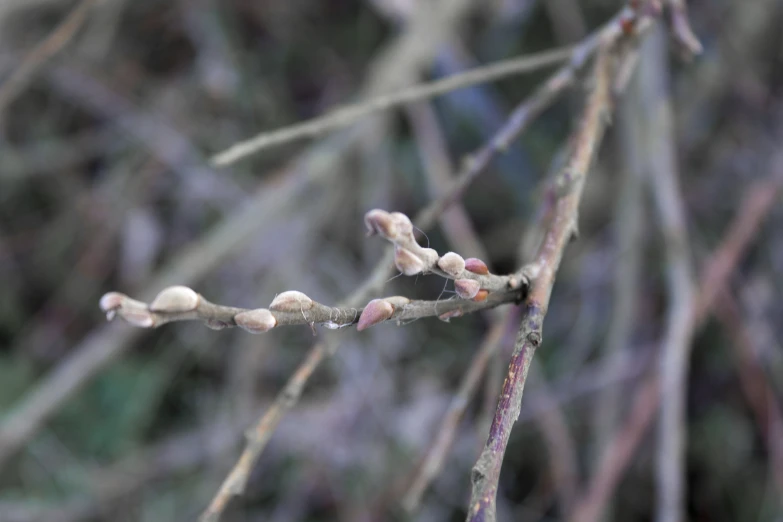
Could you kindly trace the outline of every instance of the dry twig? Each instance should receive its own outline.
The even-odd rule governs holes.
[[[673,138],[672,113],[669,91],[665,33],[659,26],[645,42],[641,51],[640,66],[637,80],[640,118],[645,128],[645,172],[659,216],[667,262],[667,283],[670,302],[666,322],[667,326],[662,348],[660,393],[661,415],[656,475],[658,500],[657,515],[658,522],[677,522],[681,520],[684,497],[684,442],[686,385],[692,328],[691,318],[695,307],[693,280],[685,214],[678,178]]]
[[[434,97],[460,89],[501,79],[513,75],[529,72],[558,63],[569,58],[574,51],[570,48],[561,48],[494,63],[438,80],[413,86],[398,92],[394,92],[338,109],[316,118],[262,134],[236,144],[211,158],[214,166],[226,166],[265,149],[298,140],[317,137],[334,130],[350,125],[371,114],[399,106]]]
[[[578,208],[587,174],[595,152],[600,142],[607,123],[611,105],[610,94],[610,59],[608,39],[599,53],[592,77],[594,84],[575,138],[573,154],[559,179],[567,188],[555,204],[554,217],[547,230],[534,263],[537,270],[523,308],[523,317],[509,368],[486,445],[472,471],[472,491],[468,514],[468,521],[494,521],[496,516],[496,497],[501,465],[512,427],[519,415],[523,390],[531,360],[542,339],[542,325],[548,306],[553,284],[566,244],[576,231]]]
[[[98,0],[83,0],[77,4],[63,21],[41,42],[24,57],[22,63],[0,87],[0,113],[21,93],[31,80],[35,73],[49,60],[58,53],[71,41],[83,24],[91,8]]]

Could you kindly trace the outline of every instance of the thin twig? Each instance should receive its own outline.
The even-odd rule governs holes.
[[[567,59],[567,63],[552,75],[526,102],[515,109],[510,118],[512,124],[504,126],[505,132],[493,137],[489,158],[498,150],[504,150],[520,130],[552,103],[559,94],[573,83],[577,73],[592,55],[602,39],[614,39],[625,32],[638,17],[634,8],[625,7],[603,27],[574,47],[519,58],[498,64],[499,71],[508,70],[507,75],[537,68]],[[486,75],[469,71],[454,77],[415,87],[395,95],[384,95],[358,105],[349,107],[304,123],[260,135],[235,145],[212,157],[212,163],[217,166],[230,165],[264,148],[302,137],[314,136],[328,130],[352,123],[367,114],[401,104],[416,101],[464,87],[488,81],[476,79]],[[489,160],[478,154],[468,160],[485,164]],[[473,79],[470,83],[461,83],[464,74]]]
[[[610,92],[610,58],[607,45],[599,53],[593,73],[593,89],[587,102],[579,128],[575,136],[573,153],[560,179],[568,186],[555,205],[554,215],[537,254],[535,264],[539,271],[533,281],[523,309],[523,317],[509,368],[486,445],[473,469],[471,478],[472,490],[467,519],[471,521],[494,521],[496,517],[496,498],[501,465],[512,427],[519,415],[524,386],[531,360],[542,339],[542,324],[547,310],[552,289],[565,247],[577,228],[577,216],[579,204],[589,168],[606,126],[611,105]]]
[[[97,0],[83,0],[75,6],[64,20],[41,42],[24,57],[22,63],[15,69],[11,75],[0,87],[0,113],[23,91],[38,70],[49,60],[61,51],[71,41],[83,24],[86,19],[90,9]]]
[[[253,333],[261,333],[280,326],[301,325],[319,325],[332,329],[356,325],[362,330],[362,314],[373,305],[369,303],[366,308],[340,306],[332,307],[316,302],[299,292],[284,292],[273,301],[269,309],[248,309],[211,303],[188,287],[165,288],[151,304],[138,301],[118,292],[107,293],[102,300],[102,307],[109,317],[119,316],[135,326],[146,328],[154,328],[176,321],[201,321],[214,330],[239,326]],[[451,318],[518,301],[525,287],[515,287],[490,293],[481,300],[455,298],[442,300],[410,300],[401,296],[396,296],[375,300],[386,303],[391,307],[389,315],[378,319],[372,325],[395,320],[399,324],[423,318],[441,316]],[[181,295],[184,308],[177,303],[170,306],[155,303],[173,295]]]
[[[489,362],[494,354],[498,352],[504,335],[516,314],[513,309],[507,311],[501,320],[494,323],[484,338],[479,348],[468,365],[468,370],[462,380],[456,393],[452,399],[437,432],[430,445],[416,474],[402,499],[402,505],[409,512],[415,511],[421,502],[421,498],[430,483],[440,471],[450,448],[454,440],[457,428],[477,388]]]
[[[685,485],[684,480],[685,409],[686,387],[695,296],[684,206],[679,185],[674,145],[668,71],[666,63],[666,37],[662,27],[658,26],[642,47],[637,82],[639,106],[638,117],[644,126],[645,146],[643,150],[647,179],[659,217],[667,263],[667,280],[669,303],[660,364],[661,415],[657,459],[657,521],[662,522],[678,522],[682,520]]]
[[[160,269],[140,293],[144,298],[153,296],[160,288],[175,283],[190,284],[203,276],[225,258],[247,244],[248,240],[273,225],[295,198],[301,189],[327,177],[334,172],[337,159],[356,142],[360,134],[356,129],[350,129],[312,147],[283,169],[285,179],[281,185],[274,176],[270,183],[261,186],[253,198],[212,229],[205,237],[192,244]],[[62,363],[21,399],[0,425],[0,466],[33,436],[46,420],[90,379],[123,353],[140,335],[141,330],[107,326],[88,335]],[[432,21],[405,32],[374,59],[367,90],[373,92],[375,83],[385,84],[385,77],[408,78],[433,57],[440,42],[446,40],[471,5],[462,0],[448,0],[434,26]],[[390,251],[382,260],[381,265],[357,292],[359,304],[387,279],[392,256]],[[451,192],[453,199],[457,199],[468,182]],[[471,172],[471,180],[478,174],[479,166]],[[276,190],[269,190],[274,183]]]
[[[234,145],[213,157],[211,162],[216,166],[226,166],[265,149],[298,140],[317,137],[331,131],[350,125],[371,114],[406,104],[442,95],[452,91],[498,80],[509,76],[533,71],[562,62],[571,56],[573,48],[565,47],[494,63],[438,80],[413,86],[404,90],[383,95],[376,98],[334,110],[321,116],[276,130],[263,133]]]
[[[783,495],[783,440],[777,436],[776,431],[783,423],[783,411],[758,357],[748,325],[744,322],[736,300],[728,291],[724,290],[721,294],[716,311],[717,316],[728,330],[734,340],[732,347],[735,355],[737,371],[742,389],[751,408],[766,446],[772,475],[776,483],[779,493]]]
[[[419,228],[425,230],[431,227],[446,208],[459,199],[467,188],[486,167],[497,152],[502,151],[509,142],[517,136],[575,80],[576,74],[598,46],[599,37],[594,35],[574,49],[571,61],[559,70],[527,99],[517,106],[504,126],[483,146],[464,163],[450,189],[420,212],[413,222]],[[261,418],[250,433],[267,441],[285,413],[298,401],[305,383],[318,365],[324,360],[327,350],[325,345],[318,343],[312,347],[306,358],[280,393],[274,403]],[[242,466],[233,468],[202,517],[203,522],[218,520],[231,497],[242,493],[242,489],[238,487],[247,481],[240,476],[248,470],[242,460]],[[352,295],[347,301],[347,306],[357,306],[378,290],[387,279],[394,252],[390,248],[379,262],[371,275]],[[624,33],[620,21],[630,15],[627,8],[616,16],[598,33],[602,38],[613,39]],[[242,457],[254,461],[260,456],[266,444],[254,444],[247,448]]]
[[[703,50],[701,43],[694,33],[689,22],[686,0],[667,0],[670,11],[670,18],[671,26],[674,38],[688,54],[689,57],[701,54]]]

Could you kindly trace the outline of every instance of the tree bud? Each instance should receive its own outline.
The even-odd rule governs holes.
[[[389,213],[383,210],[377,209],[373,209],[365,214],[365,224],[367,228],[367,232],[368,236],[378,234],[387,239],[392,240],[396,237],[397,232],[396,228],[395,221]]]
[[[361,331],[374,325],[385,321],[392,317],[394,310],[394,306],[388,302],[382,299],[374,299],[367,304],[363,310],[357,325],[357,331]]]
[[[150,312],[145,309],[129,308],[122,308],[118,312],[122,318],[132,325],[137,327],[146,328],[150,328],[154,326],[154,320]]]
[[[477,281],[466,279],[458,279],[454,281],[455,290],[459,297],[466,299],[471,299],[475,297],[478,293],[480,289],[480,283]]]
[[[406,305],[410,303],[410,299],[406,297],[402,296],[392,296],[383,298],[383,300],[392,305],[395,309]]]
[[[476,302],[481,302],[485,301],[488,297],[489,293],[489,291],[484,289],[481,289],[473,298],[472,300]]]
[[[438,267],[446,273],[453,277],[455,277],[461,274],[465,268],[465,260],[459,255],[453,252],[448,252],[439,259],[437,263]]]
[[[124,294],[116,292],[110,292],[103,295],[100,300],[99,305],[102,311],[107,313],[113,312],[122,306],[123,301],[128,297]]]
[[[303,293],[298,291],[287,291],[277,295],[272,302],[269,307],[271,310],[283,312],[297,312],[311,309],[313,306],[313,300]]]
[[[158,294],[148,308],[154,312],[169,312],[173,313],[180,312],[188,312],[196,309],[199,303],[199,295],[193,290],[184,286],[172,286],[163,290]]]
[[[487,266],[484,262],[479,259],[475,258],[469,258],[465,260],[465,269],[473,273],[481,275],[488,275],[489,271]]]
[[[256,309],[238,313],[234,318],[236,324],[251,333],[257,334],[266,332],[277,326],[277,321],[271,312],[266,309]]]
[[[398,246],[395,249],[395,255],[394,262],[397,269],[405,275],[410,276],[416,275],[424,271],[425,265],[422,260],[407,250]]]

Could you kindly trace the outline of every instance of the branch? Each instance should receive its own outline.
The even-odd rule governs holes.
[[[391,213],[376,208],[365,215],[369,235],[380,234],[395,245],[395,264],[402,273],[409,276],[434,273],[453,280],[459,299],[429,301],[413,300],[400,296],[372,300],[363,308],[322,305],[300,291],[286,291],[276,296],[268,308],[248,309],[214,304],[186,286],[172,286],[161,291],[149,305],[118,292],[109,292],[100,299],[100,306],[110,320],[118,316],[135,326],[146,328],[157,327],[173,321],[199,320],[214,329],[238,326],[252,333],[262,333],[278,326],[310,324],[335,329],[356,324],[359,331],[382,322],[396,319],[397,323],[435,316],[444,320],[511,302],[520,302],[529,284],[529,267],[525,267],[515,274],[504,276],[490,274],[485,263],[477,258],[464,259],[453,251],[441,256],[433,249],[420,247],[413,234],[413,224],[407,216],[399,212]]]
[[[496,151],[505,149],[511,140],[573,83],[577,74],[596,50],[601,39],[615,39],[622,34],[632,31],[638,16],[635,8],[625,7],[603,27],[575,47],[558,49],[533,55],[525,56],[479,68],[437,81],[412,87],[397,94],[386,94],[362,103],[344,108],[309,121],[260,135],[236,144],[212,157],[212,164],[216,166],[227,166],[264,149],[294,140],[318,135],[353,123],[363,117],[378,111],[440,95],[457,89],[491,81],[506,76],[534,70],[564,60],[569,60],[526,100],[513,111],[508,124],[480,152],[469,161],[485,165]],[[471,170],[475,167],[469,165],[462,170]]]
[[[65,19],[41,42],[26,55],[20,65],[0,87],[0,112],[19,95],[35,74],[46,62],[58,53],[71,41],[83,24],[91,8],[97,0],[83,0],[75,6]]]
[[[394,92],[338,109],[304,122],[298,123],[276,130],[262,133],[250,139],[237,143],[226,150],[213,156],[212,163],[216,166],[226,166],[236,162],[243,158],[269,148],[305,138],[313,138],[334,130],[348,126],[371,114],[388,109],[445,94],[452,91],[498,80],[512,75],[529,72],[558,63],[569,58],[574,50],[570,46],[497,62],[435,81],[416,85],[398,92]]]
[[[519,415],[524,386],[531,361],[536,349],[542,341],[542,325],[547,309],[551,292],[566,244],[576,231],[578,208],[587,174],[595,152],[601,140],[611,106],[610,91],[610,58],[608,53],[611,40],[607,40],[599,53],[592,75],[594,86],[586,105],[580,126],[575,137],[573,153],[557,180],[566,182],[566,190],[560,191],[561,195],[555,205],[554,214],[538,252],[534,265],[536,273],[526,300],[522,321],[509,368],[486,445],[472,471],[472,494],[467,518],[471,521],[494,521],[496,517],[496,497],[501,465],[512,427]]]
[[[691,27],[688,15],[686,0],[667,0],[670,12],[670,23],[674,39],[681,47],[689,58],[703,53],[703,48],[698,38],[693,31]]]
[[[660,366],[661,419],[658,427],[657,470],[657,521],[662,522],[678,522],[683,519],[685,489],[684,478],[685,412],[686,386],[693,324],[692,317],[696,304],[685,213],[679,182],[673,133],[672,112],[669,91],[665,33],[659,26],[643,45],[638,80],[639,116],[643,125],[645,173],[657,211],[667,263],[667,290],[669,303]]]
[[[468,366],[468,371],[463,378],[455,395],[451,401],[438,430],[406,492],[403,497],[402,504],[405,510],[410,513],[414,512],[419,506],[422,497],[428,486],[440,471],[450,448],[454,440],[456,430],[469,404],[492,357],[498,352],[505,333],[513,322],[515,314],[512,308],[499,321],[495,322],[484,338],[479,349],[476,353]]]
[[[199,320],[215,330],[238,326],[251,333],[264,333],[278,326],[295,325],[319,325],[332,329],[355,325],[359,331],[383,322],[395,320],[399,324],[413,320],[436,316],[445,320],[520,300],[525,287],[508,289],[483,295],[481,299],[412,300],[402,296],[387,297],[370,301],[364,308],[340,307],[330,307],[317,302],[299,291],[287,291],[280,294],[273,300],[268,309],[247,309],[216,304],[210,302],[190,288],[182,286],[175,286],[163,289],[150,305],[131,298],[119,292],[109,292],[102,297],[100,305],[110,321],[117,315],[136,327],[153,328],[175,321]]]
[[[577,73],[596,49],[602,39],[613,40],[629,32],[636,22],[636,12],[627,6],[596,34],[574,49],[570,62],[561,68],[527,99],[517,106],[504,126],[483,146],[465,162],[450,190],[419,213],[414,221],[418,228],[425,229],[433,225],[443,211],[460,198],[466,189],[486,167],[497,152],[502,151],[507,144],[519,134],[568,87],[572,85]],[[322,342],[312,347],[306,358],[278,395],[273,405],[260,419],[248,435],[248,443],[242,455],[202,516],[203,521],[217,521],[231,498],[243,492],[249,473],[284,414],[297,402],[305,385],[314,371],[330,352]],[[346,300],[350,306],[361,302],[385,282],[393,255],[390,249],[366,281]]]

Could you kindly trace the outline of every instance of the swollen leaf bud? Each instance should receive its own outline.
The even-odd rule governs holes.
[[[196,309],[199,303],[199,295],[193,290],[184,286],[173,286],[164,289],[158,294],[148,308],[154,312],[188,312]]]
[[[394,306],[388,302],[382,299],[374,299],[367,304],[363,310],[357,325],[357,331],[361,331],[374,325],[385,321],[391,318],[394,312]]]
[[[154,326],[154,320],[150,312],[144,309],[130,308],[123,309],[120,309],[119,313],[123,319],[132,325],[143,328],[150,328]]]
[[[397,269],[405,275],[410,276],[416,275],[420,273],[424,270],[425,266],[424,262],[419,258],[406,249],[397,246],[395,249],[395,255],[394,262]]]
[[[465,260],[465,269],[473,273],[481,275],[486,275],[490,273],[487,266],[484,262],[479,259],[475,258],[470,258]]]
[[[439,259],[437,263],[438,267],[445,272],[453,277],[455,277],[461,274],[465,268],[465,260],[459,255],[453,252],[448,252]]]
[[[466,299],[471,299],[475,297],[478,293],[480,289],[480,283],[477,281],[466,279],[458,279],[454,281],[455,290],[459,297]]]
[[[396,237],[397,232],[395,222],[391,215],[386,211],[379,209],[373,209],[365,214],[365,218],[364,218],[368,236],[378,234],[387,239],[392,240]]]
[[[437,262],[440,256],[438,255],[437,251],[431,248],[422,248],[420,255],[426,267],[430,267],[434,266]]]
[[[110,292],[103,295],[99,301],[99,305],[102,311],[108,314],[116,310],[121,307],[123,302],[127,297],[126,295],[121,293],[115,292]]]
[[[283,312],[298,312],[311,309],[313,306],[313,300],[303,293],[298,291],[286,291],[276,296],[269,307],[272,310]]]
[[[266,309],[256,309],[242,312],[234,316],[234,320],[236,324],[251,333],[257,334],[267,332],[276,326],[277,322],[272,313]]]
[[[402,236],[411,236],[413,232],[413,226],[411,221],[409,217],[402,213],[398,212],[394,212],[389,215],[393,221],[396,231],[395,238],[398,239]]]
[[[395,309],[406,305],[410,303],[410,299],[406,297],[402,296],[393,296],[389,297],[383,298],[383,300],[392,305]]]

